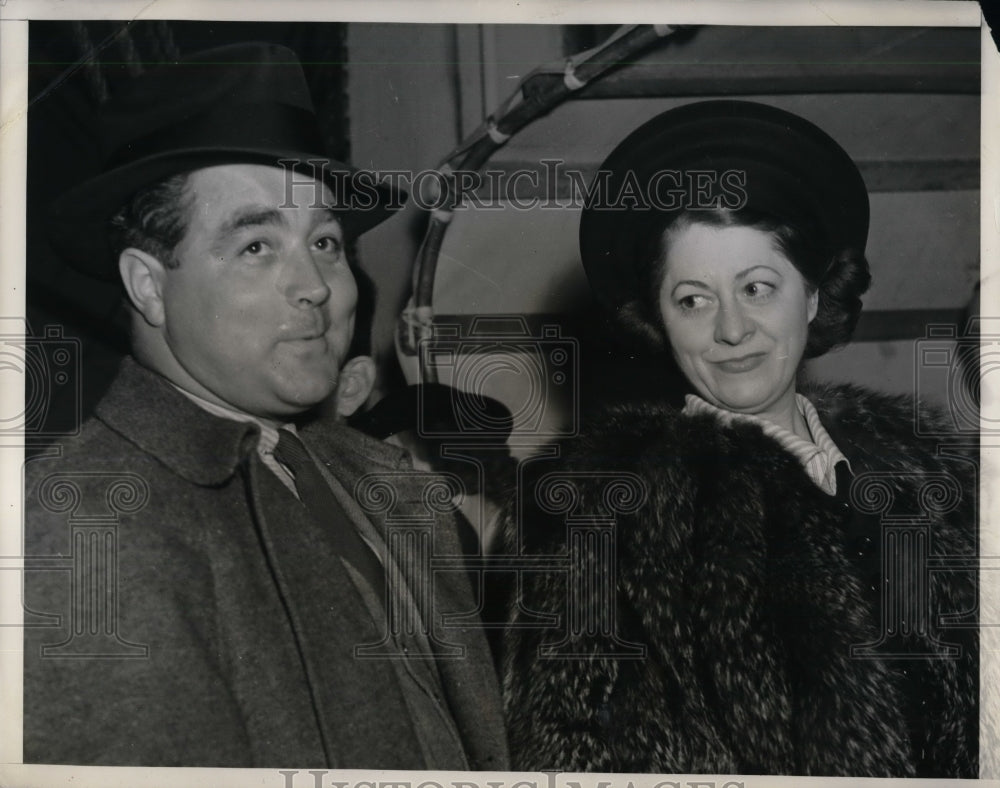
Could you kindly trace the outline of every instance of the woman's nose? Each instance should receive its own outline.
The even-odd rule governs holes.
[[[715,341],[731,345],[741,344],[753,331],[753,323],[745,314],[739,304],[728,304],[720,307],[717,313],[715,327]]]

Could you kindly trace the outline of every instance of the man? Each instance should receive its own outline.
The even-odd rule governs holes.
[[[117,270],[130,306],[132,350],[94,416],[57,456],[30,461],[26,469],[26,554],[53,558],[57,570],[27,572],[26,609],[61,625],[25,629],[24,757],[26,762],[153,765],[422,769],[504,769],[506,752],[498,694],[485,640],[476,628],[437,630],[444,614],[475,609],[464,572],[430,573],[427,563],[410,561],[390,532],[393,511],[354,496],[369,481],[389,480],[397,506],[418,506],[426,478],[412,474],[405,453],[329,419],[313,418],[318,406],[334,397],[340,415],[351,413],[371,387],[370,359],[349,359],[358,289],[344,253],[345,240],[388,217],[402,197],[322,156],[311,102],[295,55],[283,47],[257,44],[222,48],[147,73],[108,106],[104,134],[110,149],[105,172],[59,198],[53,212],[56,244],[78,267],[101,276]],[[438,514],[432,522],[434,555],[461,556],[453,519]]]

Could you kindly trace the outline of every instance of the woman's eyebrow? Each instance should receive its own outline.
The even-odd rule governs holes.
[[[706,283],[699,280],[689,279],[679,281],[672,289],[670,294],[673,294],[680,287],[683,285],[688,285],[705,289],[710,289]]]
[[[764,264],[756,264],[736,274],[735,279],[744,279],[758,269],[763,269],[768,271],[777,276],[781,276],[780,272],[768,265]]]

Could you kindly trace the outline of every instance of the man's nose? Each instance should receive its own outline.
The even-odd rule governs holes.
[[[747,316],[738,301],[733,303],[722,304],[716,315],[715,332],[715,338],[716,342],[732,345],[738,345],[753,333],[754,327],[753,321]]]
[[[307,249],[294,249],[289,253],[285,266],[284,279],[284,290],[289,301],[293,305],[306,307],[317,306],[326,302],[330,295],[330,288],[320,267]]]

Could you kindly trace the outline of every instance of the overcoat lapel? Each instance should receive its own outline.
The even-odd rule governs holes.
[[[399,768],[424,761],[419,742],[406,715],[379,714],[379,708],[406,709],[406,702],[392,666],[387,661],[357,659],[355,650],[360,644],[376,642],[382,634],[352,576],[341,561],[340,571],[329,572],[329,556],[335,549],[325,529],[256,457],[251,459],[252,488],[259,491],[254,502],[262,542],[289,615],[302,659],[329,762],[337,766],[376,763],[382,768]]]
[[[433,570],[429,578],[425,567],[414,561],[398,560],[397,564],[410,589],[431,588],[432,610],[420,611],[427,628],[429,647],[437,658],[426,665],[429,671],[437,670],[445,697],[474,769],[500,768],[508,760],[503,717],[496,676],[483,630],[479,625],[447,626],[447,620],[457,614],[470,614],[475,606],[467,570],[459,565],[447,571]],[[315,426],[303,431],[303,437],[341,484],[350,499],[342,502],[352,517],[358,517],[363,536],[367,528],[376,528],[381,543],[387,543],[393,517],[405,512],[416,513],[424,510],[423,491],[428,475],[414,472],[405,452],[340,425],[327,425],[322,431]],[[396,496],[394,504],[388,511],[362,509],[356,497],[358,483],[369,474],[383,474],[392,485]],[[456,558],[462,555],[456,523],[451,517],[438,515],[434,524],[431,556]]]

